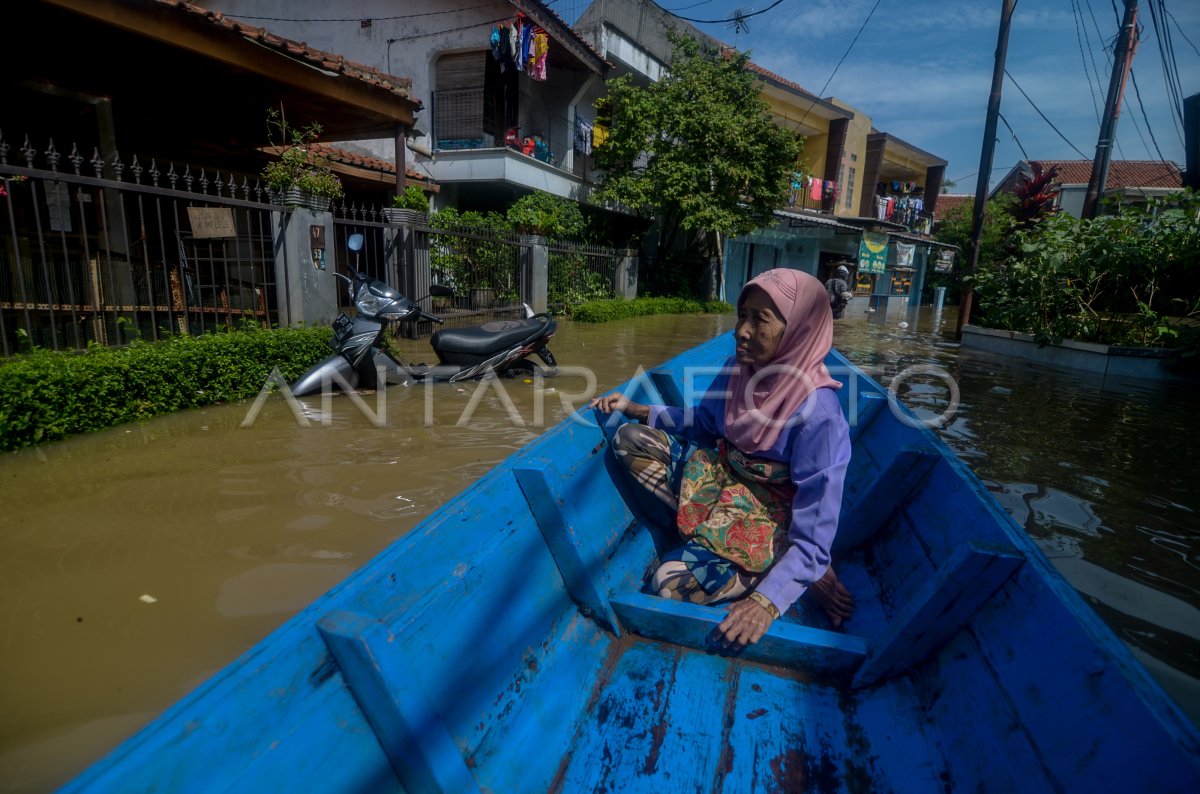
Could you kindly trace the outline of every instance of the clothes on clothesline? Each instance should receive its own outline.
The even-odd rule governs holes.
[[[576,115],[573,133],[573,147],[574,151],[586,155],[592,155],[593,137],[593,125],[581,117]]]
[[[489,44],[494,58],[500,65],[501,72],[507,72],[510,68],[520,72],[525,72],[532,80],[545,81],[550,40],[545,30],[529,22],[522,14],[518,14],[516,19],[511,23],[504,23],[492,28],[489,37]]]

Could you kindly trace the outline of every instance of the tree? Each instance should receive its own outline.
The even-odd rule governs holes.
[[[661,266],[683,232],[693,255],[705,253],[703,232],[743,235],[770,222],[772,211],[785,203],[792,171],[796,168],[803,146],[803,138],[775,124],[755,78],[747,69],[748,53],[706,51],[692,38],[670,31],[673,53],[670,69],[661,80],[644,87],[636,86],[628,75],[608,81],[608,94],[602,101],[610,122],[608,139],[594,150],[598,168],[605,174],[596,198],[629,208],[646,218],[659,217],[661,227],[655,259]]]
[[[1002,262],[1010,253],[1011,235],[1017,223],[1012,211],[1017,199],[1011,194],[1002,193],[985,203],[984,222],[981,232],[978,268],[983,269]],[[965,202],[946,213],[937,223],[933,236],[937,241],[957,246],[959,250],[955,260],[953,272],[949,274],[937,274],[930,278],[928,286],[948,286],[953,294],[961,292],[963,278],[968,265],[969,245],[972,224],[973,202]]]

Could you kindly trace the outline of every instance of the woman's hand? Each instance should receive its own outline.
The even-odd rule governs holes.
[[[589,408],[596,408],[607,415],[617,410],[630,418],[645,422],[649,420],[649,406],[631,401],[619,392],[614,393],[593,399],[589,404]]]
[[[747,645],[756,643],[768,630],[773,621],[771,613],[752,598],[744,598],[732,604],[725,618],[715,631],[716,638],[724,648],[739,651]]]

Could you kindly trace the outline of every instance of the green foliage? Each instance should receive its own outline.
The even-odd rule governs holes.
[[[672,249],[679,232],[714,231],[729,235],[744,235],[770,221],[772,211],[785,204],[792,174],[803,152],[803,139],[775,123],[755,77],[747,69],[747,53],[702,51],[700,45],[689,37],[670,33],[674,51],[670,68],[661,80],[643,87],[636,85],[628,75],[608,81],[605,105],[612,115],[608,141],[593,150],[598,168],[605,176],[596,199],[629,207],[645,217],[662,216],[658,262]]]
[[[519,285],[516,281],[515,260],[515,247],[512,242],[504,242],[513,232],[512,224],[502,215],[494,212],[482,213],[471,211],[461,213],[452,206],[430,215],[430,226],[443,231],[430,234],[430,259],[435,283],[451,285],[459,294],[465,294],[474,289],[494,289],[500,301],[515,301],[518,297]]]
[[[981,325],[1030,333],[1043,342],[1057,342],[1065,338],[1116,345],[1193,347],[1198,341],[1194,323],[1200,316],[1200,196],[1189,193],[1128,208],[1119,214],[1081,221],[1060,213],[1014,235],[1012,256],[980,267],[974,279]]]
[[[587,224],[578,203],[543,191],[535,191],[516,201],[508,210],[506,216],[509,223],[515,228],[523,233],[541,235],[556,239],[584,240],[587,235]]]
[[[403,193],[391,196],[392,206],[396,208],[412,210],[420,212],[428,212],[429,206],[429,201],[424,192],[418,185],[407,185]]]
[[[583,304],[575,308],[572,317],[578,321],[596,323],[639,316],[662,314],[715,313],[719,314],[732,313],[734,309],[731,305],[722,301],[700,301],[684,298],[649,297],[630,300],[618,299],[598,300]]]
[[[268,136],[272,146],[277,150],[282,149],[279,159],[271,162],[263,168],[262,176],[269,189],[280,192],[295,188],[305,193],[333,199],[341,198],[344,193],[340,178],[330,169],[328,160],[313,152],[313,148],[322,130],[322,126],[315,121],[302,128],[291,127],[281,112],[272,109],[267,112]]]
[[[9,450],[188,408],[244,398],[258,393],[274,366],[290,382],[330,353],[331,331],[327,328],[299,329],[249,330],[190,337],[182,336],[151,344],[137,342],[126,348],[94,347],[83,353],[38,350],[0,362],[0,450]]]
[[[586,256],[578,253],[551,250],[548,257],[548,270],[547,299],[549,304],[565,306],[568,313],[573,311],[572,307],[585,302],[608,298],[612,293],[612,284],[598,272],[589,268]]]
[[[931,274],[927,287],[946,286],[955,294],[961,291],[969,262],[969,244],[972,225],[973,202],[967,202],[949,211],[939,220],[933,236],[940,242],[958,246],[953,271],[948,274]],[[1012,213],[1018,199],[1011,194],[1001,193],[986,203],[980,242],[978,269],[982,270],[993,266],[1006,258],[1010,252],[1011,235],[1018,223]]]

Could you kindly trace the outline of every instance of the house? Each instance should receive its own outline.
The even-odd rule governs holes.
[[[1148,198],[1164,196],[1183,191],[1183,174],[1178,164],[1166,161],[1112,160],[1110,164],[1101,200],[1114,200],[1121,204],[1144,203]],[[1077,218],[1081,216],[1093,165],[1092,160],[1020,160],[989,193],[989,199],[1000,193],[1012,192],[1021,180],[1032,175],[1034,163],[1039,164],[1044,171],[1056,166],[1058,171],[1053,183],[1058,188],[1056,204],[1058,209]]]
[[[858,289],[867,300],[853,302],[851,312],[884,307],[894,295],[897,304],[906,305],[909,293],[919,294],[930,249],[942,246],[928,237],[947,161],[874,126],[867,114],[834,97],[820,98],[797,83],[752,62],[747,66],[760,81],[762,94],[776,122],[805,136],[805,163],[798,164],[787,206],[778,208],[772,225],[726,243],[723,294],[731,297],[752,277],[772,267],[793,267],[827,280],[838,263],[856,270],[865,231],[875,243],[871,272],[858,268]],[[635,82],[655,81],[668,69],[672,48],[666,32],[672,29],[684,32],[716,50],[729,48],[649,0],[595,0],[582,14],[574,26],[613,66],[613,74],[629,74]]]
[[[574,131],[577,113],[601,96],[609,64],[546,4],[538,0],[418,0],[401,5],[387,0],[362,0],[351,7],[313,0],[204,0],[201,4],[230,18],[251,22],[266,17],[272,31],[339,54],[382,72],[411,77],[411,96],[429,110],[407,131],[406,145],[397,149],[394,140],[358,141],[351,147],[372,158],[395,161],[397,152],[442,188],[436,203],[464,209],[501,209],[534,189],[577,200],[585,199],[590,185],[587,158],[578,156]],[[547,54],[528,64],[512,56],[511,45],[518,29]]]
[[[9,65],[0,77],[6,102],[0,109],[0,173],[8,180],[1,200],[7,220],[0,228],[0,353],[7,355],[28,343],[55,349],[156,338],[166,329],[203,331],[244,318],[270,323],[286,321],[279,308],[287,305],[289,285],[278,269],[273,208],[258,177],[269,158],[266,110],[283,107],[293,122],[321,121],[324,141],[395,138],[396,130],[411,126],[422,105],[411,96],[411,81],[221,16],[182,0],[126,0],[104,4],[85,0],[34,0],[10,9]],[[369,168],[335,161],[350,192],[395,191]],[[224,219],[219,230],[204,225],[217,215]]]

